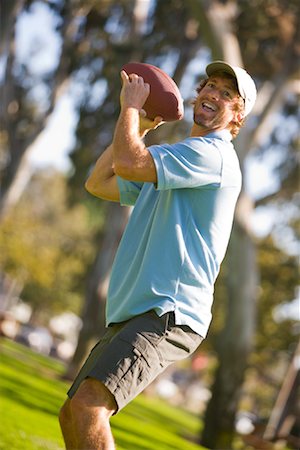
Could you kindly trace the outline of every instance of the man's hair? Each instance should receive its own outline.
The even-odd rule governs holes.
[[[245,121],[245,120],[244,116],[240,121],[236,120],[231,122],[231,126],[230,131],[234,139],[238,134]],[[244,111],[244,102],[243,98],[239,95],[235,103],[234,104],[233,109],[235,112],[239,112],[243,113]],[[238,92],[238,89],[235,77],[234,77],[226,72],[220,71],[213,73],[213,75],[221,76],[222,78],[226,78],[230,79],[234,81],[237,92]],[[208,78],[201,80],[197,88],[196,89],[197,94],[199,94],[201,90],[202,90],[209,80],[211,78]]]

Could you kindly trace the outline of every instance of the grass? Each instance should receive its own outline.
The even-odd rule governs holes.
[[[64,447],[57,420],[58,411],[66,396],[66,392],[69,384],[59,378],[65,371],[63,364],[53,359],[35,353],[26,347],[6,339],[1,338],[0,345],[1,354],[0,365],[0,450],[38,450],[42,449],[55,450],[63,449]],[[200,425],[199,418],[182,410],[170,406],[156,398],[152,398],[141,395],[123,410],[120,414],[113,417],[111,423],[118,450],[198,450],[202,448],[194,443],[199,432]]]

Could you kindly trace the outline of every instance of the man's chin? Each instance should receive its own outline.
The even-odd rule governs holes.
[[[195,124],[199,126],[207,128],[206,127],[208,126],[206,122],[202,117],[198,115],[194,115],[193,119],[194,123]]]

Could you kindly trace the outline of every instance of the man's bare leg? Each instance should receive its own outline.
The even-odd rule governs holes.
[[[75,432],[73,425],[72,415],[71,410],[70,399],[67,399],[60,411],[59,418],[60,425],[65,443],[66,448],[67,450],[76,449],[77,447],[77,440]]]
[[[73,397],[67,404],[70,414],[66,415],[66,403],[62,409],[60,419],[61,426],[67,450],[85,450],[89,449],[94,450],[115,450],[115,446],[109,422],[111,416],[117,408],[113,395],[108,390],[99,380],[88,378],[82,382],[82,383]],[[71,446],[75,444],[75,448]]]

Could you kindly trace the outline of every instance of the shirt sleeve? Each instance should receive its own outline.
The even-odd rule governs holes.
[[[218,148],[210,140],[202,138],[191,138],[186,140],[172,145],[166,144],[150,146],[149,150],[153,158],[156,167],[157,175],[157,189],[162,190],[184,188],[195,188],[208,187],[215,188],[219,187],[221,183],[222,165],[222,157]]]
[[[120,204],[124,206],[133,206],[135,203],[138,197],[143,185],[143,183],[138,182],[134,182],[122,179],[121,177],[117,176],[117,181],[120,194]]]

